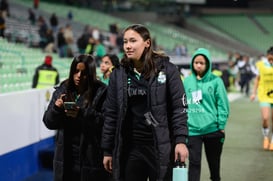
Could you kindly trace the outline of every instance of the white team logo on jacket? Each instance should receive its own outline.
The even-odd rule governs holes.
[[[162,71],[160,71],[158,77],[158,82],[162,84],[166,82],[166,76],[164,72]]]

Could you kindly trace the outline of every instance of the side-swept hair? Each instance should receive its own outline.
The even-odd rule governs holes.
[[[74,75],[76,72],[77,65],[78,63],[82,63],[84,64],[86,68],[84,73],[86,77],[86,81],[84,86],[83,88],[85,93],[84,94],[85,103],[87,104],[91,103],[94,95],[93,95],[97,88],[97,84],[98,85],[100,81],[97,80],[96,71],[96,63],[95,59],[92,55],[86,54],[80,54],[82,55],[75,56],[72,61],[70,68],[69,76],[67,80],[66,79],[67,89],[67,93],[70,94],[76,91],[77,89],[74,82]]]
[[[149,31],[144,25],[138,24],[134,24],[129,26],[123,30],[123,36],[125,32],[129,30],[132,30],[138,33],[142,38],[145,41],[149,40],[150,42],[150,46],[144,49],[143,53],[141,56],[140,61],[142,61],[144,65],[142,75],[143,73],[144,78],[147,79],[154,75],[157,71],[155,60],[155,58],[162,56],[165,56],[161,53],[156,52],[153,50],[153,46],[151,36]],[[127,70],[128,68],[129,70],[133,63],[132,62],[126,55],[125,53],[124,56],[122,60],[121,59],[121,63]]]

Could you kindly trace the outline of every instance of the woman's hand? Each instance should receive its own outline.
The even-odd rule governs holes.
[[[251,94],[250,99],[252,101],[254,101],[256,97],[256,94]]]
[[[178,160],[182,161],[180,162],[185,162],[188,157],[188,150],[185,144],[180,143],[176,145],[175,148],[175,161]]]
[[[112,156],[104,156],[103,163],[105,170],[111,173],[112,173]]]
[[[61,108],[62,106],[63,108],[64,101],[63,100],[63,96],[64,98],[65,94],[61,94],[61,95],[55,102],[55,104],[56,106]]]

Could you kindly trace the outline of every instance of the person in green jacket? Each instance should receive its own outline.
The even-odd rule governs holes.
[[[189,181],[199,181],[200,179],[202,151],[202,147],[204,143],[204,146],[210,172],[210,179],[214,181],[220,181],[220,165],[221,155],[225,137],[225,128],[229,113],[229,103],[225,87],[221,78],[213,74],[211,70],[212,68],[210,53],[207,49],[200,48],[195,51],[192,57],[192,60],[190,66],[192,74],[184,79],[184,84],[186,95],[183,103],[188,105],[188,123],[189,135],[187,144],[189,152]]]
[[[118,56],[114,54],[106,54],[101,58],[100,69],[101,75],[99,77],[100,80],[107,85],[109,84],[110,75],[112,72],[114,68],[118,68],[120,63],[119,60]]]

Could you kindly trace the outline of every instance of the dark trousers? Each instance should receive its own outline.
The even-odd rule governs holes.
[[[208,134],[199,136],[189,136],[188,140],[189,160],[189,181],[200,181],[201,166],[202,154],[202,146],[204,142],[204,144],[205,152],[210,172],[210,179],[213,181],[220,181],[220,162],[223,145],[225,136],[225,134],[219,131]]]
[[[5,36],[4,30],[5,31],[4,29],[0,29],[0,37],[3,37],[4,39]]]
[[[137,145],[139,146],[134,146],[129,153],[126,165],[125,166],[125,177],[124,181],[146,181],[149,177],[149,181],[156,181],[156,171],[157,173],[156,164],[156,159],[155,150],[153,146],[147,145]]]
[[[250,79],[251,81],[250,76],[252,75],[241,75],[240,82],[239,81],[240,87],[241,94],[242,93],[246,92],[245,93],[248,97],[249,93],[249,89]]]

